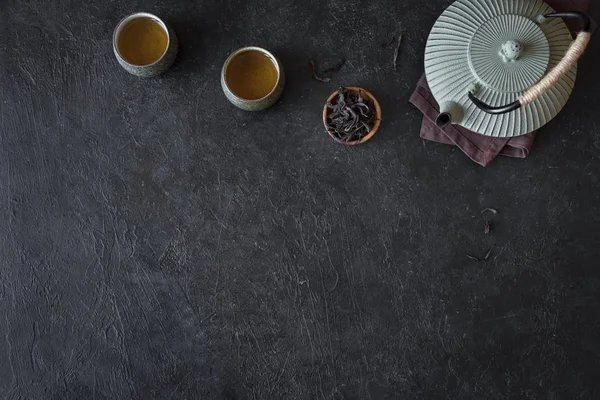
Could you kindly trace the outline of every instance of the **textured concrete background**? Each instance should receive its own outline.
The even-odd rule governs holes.
[[[484,170],[454,148],[419,140],[420,115],[407,100],[421,72],[427,31],[450,1],[329,0],[280,1],[89,1],[0,1],[0,395],[4,399],[472,399],[592,399],[600,397],[600,123],[596,115],[600,109],[600,38],[596,35],[582,63],[574,95],[562,113],[542,131],[529,160],[500,159]],[[120,69],[111,51],[111,33],[120,17],[139,10],[156,13],[171,23],[182,41],[178,63],[162,78],[141,81]],[[231,107],[219,87],[220,66],[231,51],[248,43],[265,46],[281,57],[290,81],[279,104],[265,113],[248,114]],[[348,149],[331,140],[321,127],[321,105],[338,84],[364,86],[379,98],[385,118],[381,129],[370,143]],[[313,56],[322,69],[346,58],[348,62],[329,85],[314,80],[306,63]],[[398,73],[392,70],[392,50],[383,47],[398,30],[405,32]],[[481,211],[489,206],[499,210],[492,235],[484,235]],[[489,263],[474,263],[466,254],[481,257],[494,245]],[[598,20],[600,5],[594,3],[591,12]]]

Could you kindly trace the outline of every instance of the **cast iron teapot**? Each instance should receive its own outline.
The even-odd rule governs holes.
[[[425,54],[425,68],[427,80],[434,97],[440,105],[440,113],[436,122],[440,129],[455,123],[480,134],[497,137],[511,137],[523,135],[538,129],[556,116],[566,103],[573,89],[577,72],[577,61],[584,51],[590,39],[590,17],[580,12],[555,13],[553,9],[541,0],[458,0],[445,10],[436,22],[428,38]],[[574,41],[563,19],[578,19],[583,27]]]

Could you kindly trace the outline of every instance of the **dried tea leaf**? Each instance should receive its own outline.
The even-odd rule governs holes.
[[[494,247],[493,245],[488,251],[486,254],[485,258],[483,259],[487,262],[489,259],[491,254]]]
[[[398,62],[398,58],[403,37],[401,33],[398,38],[397,45],[394,52],[393,65],[394,71],[397,71]]]
[[[492,229],[492,221],[488,220],[486,220],[484,226],[484,233],[487,234],[491,233]]]
[[[490,208],[488,208],[484,209],[481,213],[481,215],[482,215],[487,212],[490,212],[494,214],[495,215],[499,214],[498,213],[498,211],[494,209]]]
[[[350,142],[360,140],[368,134],[373,128],[375,117],[374,106],[370,100],[365,99],[360,90],[356,93],[342,87],[338,91],[337,99],[325,105],[332,110],[326,121],[328,130],[341,141]]]

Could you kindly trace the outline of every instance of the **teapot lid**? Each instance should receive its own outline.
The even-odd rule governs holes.
[[[571,35],[563,20],[559,19],[543,20],[540,16],[552,13],[552,9],[541,0],[458,0],[445,10],[433,27],[428,40],[425,53],[425,70],[429,86],[438,103],[453,102],[463,108],[462,119],[456,122],[468,129],[488,136],[503,137],[519,136],[538,129],[556,116],[566,103],[572,91],[576,76],[576,67],[572,68],[557,85],[532,103],[512,113],[500,115],[487,114],[474,106],[468,97],[468,91],[477,90],[479,98],[489,104],[498,106],[516,101],[519,95],[537,82],[562,59],[572,40]]]

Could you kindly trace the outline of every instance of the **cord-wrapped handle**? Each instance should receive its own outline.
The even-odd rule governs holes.
[[[468,95],[471,100],[477,107],[486,112],[492,114],[504,114],[518,109],[531,103],[557,84],[560,80],[577,62],[584,52],[591,38],[590,27],[590,19],[588,15],[582,12],[576,11],[561,13],[553,13],[544,15],[545,18],[557,18],[578,19],[582,22],[583,28],[578,34],[576,38],[571,44],[563,59],[542,79],[524,93],[520,95],[518,100],[508,105],[497,107],[493,107],[478,99],[473,93],[469,92]]]

